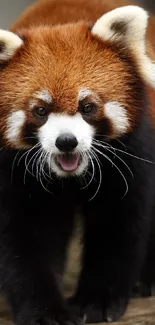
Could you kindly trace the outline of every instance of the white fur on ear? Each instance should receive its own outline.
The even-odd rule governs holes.
[[[115,42],[120,42],[124,46],[132,50],[137,60],[139,67],[141,73],[145,81],[151,85],[151,86],[155,87],[155,64],[152,63],[150,59],[146,54],[145,38],[148,20],[148,16],[147,12],[143,9],[137,6],[124,6],[126,7],[121,7],[111,11],[107,13],[97,20],[95,24],[92,29],[92,34],[99,36],[105,40],[109,40]]]
[[[4,30],[0,30],[0,60],[5,61],[9,60],[10,57],[12,57],[16,50],[21,47],[23,43],[22,39],[15,34],[9,31]]]

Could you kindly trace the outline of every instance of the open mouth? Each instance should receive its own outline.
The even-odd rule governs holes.
[[[64,154],[58,154],[55,159],[57,164],[62,170],[66,171],[71,172],[76,170],[80,164],[82,159],[80,155],[76,153],[72,154],[68,153]]]

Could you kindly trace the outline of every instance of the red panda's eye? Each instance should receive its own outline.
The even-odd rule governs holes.
[[[45,117],[47,114],[48,113],[47,108],[43,107],[36,107],[35,110],[36,115],[40,117]]]
[[[88,104],[81,105],[80,110],[80,112],[83,114],[87,114],[85,115],[90,114],[91,114],[95,112],[96,110],[96,105],[93,103],[86,103]]]
[[[90,113],[92,111],[93,107],[93,105],[91,104],[86,104],[85,106],[84,104],[83,111],[85,113]]]

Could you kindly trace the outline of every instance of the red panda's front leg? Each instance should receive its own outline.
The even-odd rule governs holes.
[[[138,278],[145,254],[151,215],[152,211],[152,205],[151,200],[152,194],[146,181],[146,188],[139,184],[139,189],[136,190],[137,194],[132,196],[132,191],[128,193],[124,199],[115,199],[115,194],[111,194],[110,199],[106,198],[102,192],[99,198],[85,206],[85,229],[84,240],[83,267],[81,274],[77,291],[74,297],[70,301],[74,311],[86,315],[87,323],[107,321],[105,322],[117,321],[124,313],[128,304],[129,299],[131,296],[132,289]]]
[[[47,195],[42,192],[36,191],[31,191],[31,196],[22,190],[14,190],[10,192],[8,188],[5,198],[5,191],[1,191],[0,200],[0,219],[1,223],[0,236],[0,283],[11,307],[14,320],[16,325],[40,325],[69,324],[82,324],[82,320],[71,315],[67,308],[61,289],[61,276],[63,271],[65,254],[68,239],[71,233],[73,220],[72,215],[69,217],[69,207],[66,216],[65,207],[57,204],[56,199],[53,203],[51,194],[49,197],[50,201],[46,200]],[[65,217],[65,227],[62,221]],[[18,205],[15,201],[18,196]],[[44,204],[41,204],[44,196]],[[60,215],[63,210],[62,218]]]

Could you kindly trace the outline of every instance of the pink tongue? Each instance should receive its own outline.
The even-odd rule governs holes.
[[[58,155],[57,158],[57,162],[59,163],[63,170],[67,171],[71,171],[75,170],[78,166],[79,158],[77,154],[67,155],[67,154],[65,155]]]

